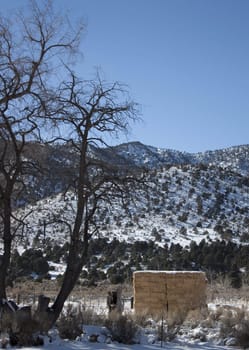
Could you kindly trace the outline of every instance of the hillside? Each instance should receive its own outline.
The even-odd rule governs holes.
[[[249,171],[249,145],[236,146],[231,148],[194,154],[172,150],[162,149],[144,145],[139,142],[132,142],[109,148],[97,148],[92,146],[89,150],[89,158],[97,159],[107,163],[115,164],[116,166],[139,170],[143,169],[151,171],[175,165],[176,166],[186,165],[197,166],[204,165],[209,166],[213,165],[215,168],[237,173],[244,177],[248,177]],[[76,166],[78,160],[78,156],[68,144],[46,145],[42,145],[35,143],[31,143],[27,149],[26,157],[43,170],[35,176],[28,176],[26,180],[28,190],[22,196],[16,204],[20,206],[61,193],[67,189],[69,184],[74,181]]]
[[[248,146],[240,146],[218,151],[190,154],[167,150],[161,150],[135,142],[107,149],[89,148],[89,164],[104,164],[106,168],[130,171],[129,175],[142,173],[144,177],[143,185],[136,192],[133,186],[125,189],[134,195],[124,202],[121,198],[102,203],[98,208],[91,228],[95,231],[89,245],[89,257],[81,275],[80,283],[90,286],[107,280],[112,283],[122,283],[131,279],[133,271],[142,269],[167,270],[205,270],[209,279],[227,277],[237,289],[241,284],[241,274],[243,270],[243,281],[249,282],[249,266],[248,262],[249,246],[249,193]],[[78,154],[73,152],[69,144],[60,144],[53,146],[30,144],[25,157],[36,162],[41,171],[25,177],[27,189],[17,201],[14,215],[19,218],[16,229],[16,236],[9,277],[10,281],[18,280],[23,277],[32,276],[54,278],[63,273],[68,256],[68,241],[76,213],[76,196],[69,184],[74,184],[77,168]],[[97,176],[95,171],[90,176]]]
[[[249,146],[240,146],[218,151],[199,153],[192,155],[174,151],[160,150],[137,143],[131,143],[118,146],[112,149],[92,150],[91,156],[130,167],[135,166],[149,168],[147,179],[149,186],[146,190],[142,190],[138,198],[124,209],[118,201],[101,209],[98,215],[99,236],[107,236],[111,239],[115,238],[126,241],[147,240],[151,239],[162,245],[168,242],[178,242],[184,246],[188,245],[192,240],[198,242],[204,238],[208,240],[224,239],[247,243],[249,239],[249,181],[248,176],[249,170]],[[73,158],[70,149],[60,146],[47,152],[46,161],[51,170],[48,176],[40,177],[40,182],[36,184],[41,201],[33,202],[20,211],[31,212],[27,219],[27,229],[34,238],[44,234],[54,240],[65,241],[67,232],[64,222],[71,223],[74,217],[75,199],[74,194],[70,192],[65,196],[61,193],[66,187],[68,179],[74,175]],[[61,223],[55,222],[59,218]]]

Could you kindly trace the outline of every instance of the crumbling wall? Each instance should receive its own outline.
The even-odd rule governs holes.
[[[205,273],[193,271],[138,271],[133,273],[134,299],[134,307],[136,313],[148,314],[154,316],[172,315],[178,313],[185,313],[190,310],[198,309],[206,306],[206,278]]]

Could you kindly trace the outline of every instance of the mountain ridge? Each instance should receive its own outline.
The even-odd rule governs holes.
[[[152,171],[164,167],[169,167],[174,165],[213,166],[235,172],[246,177],[249,175],[249,145],[245,145],[235,146],[224,149],[194,153],[193,154],[169,149],[163,149],[145,145],[140,142],[135,141],[107,148],[99,148],[91,146],[89,150],[89,158],[94,158],[103,162],[114,164],[115,166],[126,167],[131,169],[136,168],[142,170]],[[26,157],[33,157],[33,162],[37,161],[44,170],[37,177],[27,178],[27,191],[19,201],[18,206],[27,204],[31,201],[40,200],[58,193],[65,191],[77,172],[77,164],[79,160],[79,155],[72,148],[69,144],[44,145],[37,143],[30,143]]]
[[[152,146],[145,145],[137,141],[126,143],[112,147],[112,150],[118,154],[129,160],[131,156],[134,158],[133,163],[138,166],[148,165],[148,167],[157,166],[168,164],[197,164],[199,163],[219,165],[223,167],[229,167],[235,171],[241,171],[245,173],[249,172],[249,144],[234,146],[227,148],[195,153],[184,152],[165,148],[159,148]],[[136,158],[138,156],[142,157],[142,161]],[[151,159],[148,159],[150,155]],[[231,160],[232,157],[233,163]]]
[[[117,162],[123,165],[146,167],[147,171],[147,180],[150,185],[148,192],[141,192],[136,204],[131,203],[126,208],[122,208],[120,201],[115,201],[112,209],[107,203],[100,211],[97,219],[101,234],[120,240],[156,240],[161,244],[178,241],[185,246],[192,241],[199,242],[203,239],[211,240],[222,239],[230,240],[237,242],[249,243],[249,205],[249,178],[247,169],[249,145],[237,146],[228,149],[204,153],[198,153],[197,159],[180,158],[181,152],[175,151],[169,154],[164,155],[163,161],[159,162],[160,158],[155,148],[138,143],[127,143],[105,150],[94,149],[90,156],[100,157],[102,161]],[[61,225],[55,223],[49,227],[44,224],[55,220],[51,215],[62,218],[64,222],[72,223],[72,219],[76,202],[75,194],[70,191],[66,197],[63,190],[66,184],[68,171],[73,170],[72,166],[75,159],[64,145],[56,148],[46,160],[51,160],[47,164],[53,167],[46,178],[42,177],[41,182],[35,185],[43,195],[36,201],[24,207],[23,211],[33,211],[34,215],[29,217],[29,225],[33,231],[33,236],[39,236],[39,232],[44,232],[45,226],[49,237],[54,237],[61,241],[65,240],[65,228]],[[70,160],[66,157],[70,153]],[[160,149],[159,153],[165,153]],[[63,170],[64,165],[67,169]]]

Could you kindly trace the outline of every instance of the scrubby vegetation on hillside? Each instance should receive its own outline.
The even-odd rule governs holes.
[[[232,287],[236,288],[240,288],[242,281],[249,284],[249,264],[248,260],[249,250],[249,245],[238,245],[232,242],[218,241],[208,243],[203,239],[199,245],[193,242],[188,246],[184,248],[178,244],[160,246],[153,241],[138,241],[134,243],[130,243],[123,241],[114,240],[110,241],[106,238],[101,238],[90,241],[89,249],[89,260],[81,274],[81,278],[80,283],[87,285],[96,285],[99,281],[108,280],[113,284],[118,284],[131,281],[133,271],[146,269],[157,270],[200,270],[205,271],[210,281],[219,278],[228,278]],[[48,269],[48,261],[65,263],[67,256],[67,242],[63,247],[53,246],[48,243],[44,248],[44,255],[41,251],[34,248],[26,251],[20,256],[17,252],[13,255],[10,275],[13,280],[21,276],[30,276],[33,271],[39,276],[49,278]]]

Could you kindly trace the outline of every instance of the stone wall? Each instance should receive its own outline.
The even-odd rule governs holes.
[[[153,316],[159,316],[170,315],[180,313],[185,313],[192,310],[206,307],[206,278],[205,273],[192,271],[138,271],[133,273],[134,299],[135,313],[146,314]]]

